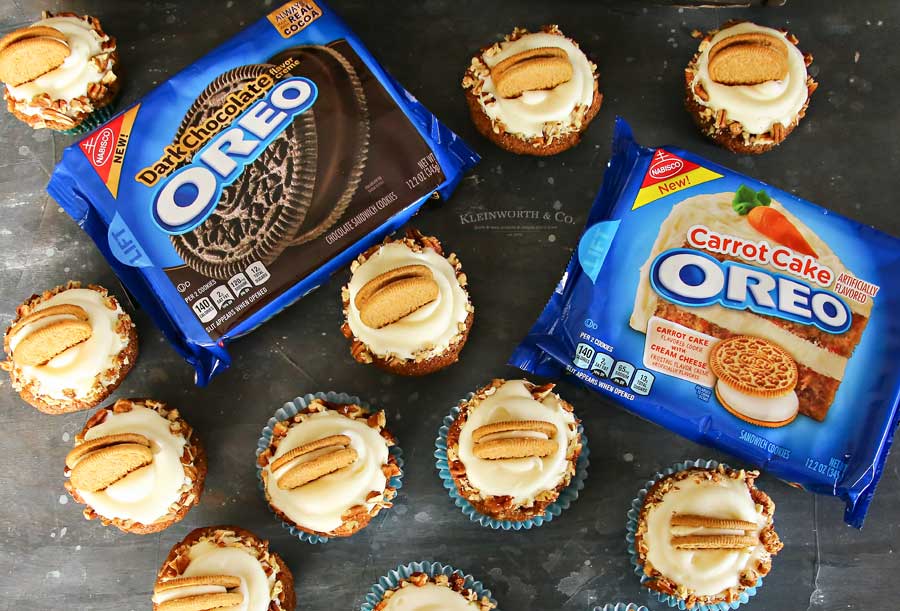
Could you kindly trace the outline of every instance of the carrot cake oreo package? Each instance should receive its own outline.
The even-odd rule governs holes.
[[[330,274],[407,221],[428,198],[449,196],[465,172],[479,157],[386,73],[358,39],[321,0],[293,0],[277,8],[68,148],[50,180],[48,191],[95,241],[124,284],[196,370],[200,385],[231,363],[226,345],[323,283]]]
[[[576,250],[558,286],[536,324],[510,360],[525,371],[547,376],[569,373],[588,386],[610,396],[628,410],[698,442],[714,446],[814,492],[838,496],[846,502],[845,521],[860,528],[884,465],[898,419],[900,332],[900,240],[826,210],[783,191],[674,147],[649,148],[637,145],[626,122],[617,120],[610,164]]]

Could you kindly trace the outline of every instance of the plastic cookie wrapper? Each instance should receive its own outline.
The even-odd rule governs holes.
[[[65,151],[48,184],[48,192],[91,237],[125,286],[178,350],[195,367],[197,384],[203,385],[230,365],[229,344],[317,287],[357,255],[406,223],[428,199],[447,198],[479,157],[388,74],[342,21],[322,1],[292,0],[281,5],[83,137]]]
[[[511,357],[510,363],[536,375],[557,377],[565,373],[616,401],[627,410],[689,438],[730,453],[808,491],[840,497],[846,504],[845,521],[860,528],[879,480],[898,423],[900,322],[894,314],[900,307],[900,240],[676,147],[647,148],[636,143],[627,122],[617,119],[610,163],[574,255],[538,321]]]
[[[462,579],[461,585],[475,594],[478,600],[488,600],[488,608],[495,609],[498,603],[493,599],[491,591],[471,575],[439,562],[421,561],[399,566],[381,577],[370,589],[359,611],[373,611],[383,599],[386,592],[400,587],[404,580],[409,580],[415,573],[421,573],[432,579],[442,575],[449,578],[456,576]]]
[[[298,397],[286,403],[276,411],[266,424],[258,441],[255,455],[258,456],[270,446],[274,432],[274,428],[278,423],[288,421],[307,408],[312,401],[318,399],[331,403],[342,405],[358,405],[368,412],[372,410],[370,405],[356,396],[330,391],[326,393],[319,392]],[[387,485],[397,491],[402,488],[404,471],[403,451],[397,444],[388,447],[389,455],[393,458],[400,472],[388,480]],[[331,538],[323,535],[304,531],[291,523],[281,520],[281,526],[304,543],[317,544],[328,542]],[[262,474],[262,468],[257,464],[257,476],[259,489],[265,495],[265,484]]]

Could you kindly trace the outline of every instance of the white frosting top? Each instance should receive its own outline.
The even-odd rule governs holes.
[[[67,304],[80,306],[87,313],[92,330],[90,338],[58,355],[47,363],[39,366],[20,366],[24,378],[37,382],[36,394],[62,400],[70,399],[64,394],[64,390],[73,390],[76,398],[86,397],[93,389],[97,376],[103,374],[115,364],[115,357],[128,345],[128,339],[120,336],[116,331],[119,317],[123,312],[119,303],[114,311],[107,306],[105,297],[94,290],[83,288],[75,288],[62,291],[37,305],[33,310],[38,311],[49,306]],[[72,319],[67,316],[48,316],[25,326],[8,340],[12,355],[18,342],[36,329],[64,319]]]
[[[267,464],[267,491],[272,504],[298,525],[317,532],[328,533],[341,526],[344,512],[354,506],[365,505],[369,510],[375,505],[365,500],[371,491],[384,492],[388,481],[381,469],[387,463],[389,452],[387,442],[375,428],[369,427],[366,421],[349,418],[333,410],[309,414],[301,423],[293,425],[281,442],[269,465],[290,450],[331,435],[345,435],[351,439],[350,447],[357,452],[358,458],[353,464],[303,486],[288,490],[280,488],[277,483],[281,476],[297,464],[311,460],[332,449],[308,453],[286,464],[273,473]]]
[[[697,533],[702,529],[681,527],[674,534],[669,521],[675,513],[712,516],[718,518],[737,519],[757,523],[761,530],[767,519],[758,511],[744,480],[725,477],[718,481],[706,480],[696,481],[691,477],[678,483],[664,495],[660,502],[649,507],[646,516],[647,531],[644,538],[647,548],[646,560],[663,575],[701,596],[713,596],[728,588],[738,586],[741,571],[756,567],[756,561],[767,552],[761,542],[754,548],[738,550],[679,550],[671,544],[672,534],[683,536]]]
[[[110,68],[102,72],[90,60],[93,56],[103,53],[101,44],[109,37],[101,38],[88,22],[78,17],[64,16],[44,19],[32,25],[51,26],[64,34],[71,53],[59,67],[27,83],[17,86],[6,85],[10,96],[18,100],[29,101],[34,97],[45,93],[55,100],[69,100],[86,95],[90,85],[100,82]]]
[[[493,120],[501,120],[507,132],[521,135],[527,138],[543,136],[545,123],[559,123],[568,124],[577,105],[591,106],[594,94],[594,76],[593,67],[583,52],[569,39],[563,36],[542,32],[525,34],[517,40],[500,42],[500,52],[492,55],[485,54],[482,58],[488,67],[492,67],[507,58],[521,52],[542,47],[556,47],[565,50],[574,70],[570,80],[549,90],[527,91],[517,98],[502,98],[497,93],[492,79],[489,73],[485,78],[482,91],[491,95],[497,100],[487,104],[482,103],[485,113]]]
[[[170,506],[180,499],[183,486],[192,484],[185,473],[181,458],[186,443],[185,437],[171,433],[169,421],[150,408],[134,405],[130,412],[109,412],[103,422],[89,429],[84,436],[86,441],[113,434],[128,433],[141,434],[150,440],[153,459],[151,464],[135,471],[102,491],[90,492],[78,489],[78,493],[97,514],[106,518],[131,520],[144,524],[150,524],[168,514]]]
[[[766,133],[776,121],[786,127],[792,123],[808,98],[807,71],[803,54],[796,46],[788,41],[785,34],[777,30],[747,22],[743,22],[719,31],[700,54],[692,86],[699,80],[709,97],[707,102],[694,95],[699,104],[718,110],[724,108],[728,119],[740,122],[746,131],[752,134]],[[738,34],[758,32],[771,35],[784,41],[788,51],[788,73],[784,80],[767,82],[751,86],[724,85],[711,80],[708,70],[708,51],[720,40]]]
[[[392,242],[381,247],[356,269],[348,285],[350,303],[347,312],[347,320],[353,334],[375,354],[383,357],[394,355],[402,359],[414,359],[417,353],[426,352],[431,356],[443,353],[459,333],[459,325],[465,322],[469,314],[467,293],[460,284],[454,268],[447,259],[428,247],[417,253],[401,242]],[[356,295],[366,283],[383,273],[406,265],[423,265],[429,268],[439,288],[438,298],[402,319],[379,329],[365,325],[355,304]]]
[[[480,608],[478,601],[469,601],[460,594],[448,587],[430,583],[421,586],[409,585],[394,591],[391,597],[387,599],[387,604],[382,611],[469,611]]]
[[[469,414],[466,422],[460,430],[459,441],[459,458],[464,465],[469,482],[483,494],[495,496],[511,496],[515,505],[528,505],[542,492],[556,488],[563,479],[568,468],[567,451],[569,443],[579,434],[574,430],[575,418],[573,413],[563,409],[560,398],[551,392],[540,402],[534,399],[524,380],[510,380],[505,382],[491,395],[482,400]],[[554,438],[558,441],[557,451],[543,458],[535,457],[516,459],[491,460],[475,457],[474,450],[473,432],[484,425],[498,422],[538,420],[552,423],[558,429]],[[497,436],[509,436],[544,435],[517,431],[509,434],[504,433]]]
[[[782,422],[791,418],[797,414],[799,409],[799,400],[797,394],[793,391],[783,396],[766,398],[746,394],[719,380],[716,387],[722,401],[726,403],[730,408],[752,419],[765,422]]]
[[[257,558],[242,548],[232,546],[220,547],[209,541],[201,541],[190,547],[189,555],[190,562],[181,576],[228,575],[238,577],[241,581],[238,591],[244,596],[241,605],[228,608],[234,611],[267,611],[272,600],[271,594],[276,575],[267,576]]]

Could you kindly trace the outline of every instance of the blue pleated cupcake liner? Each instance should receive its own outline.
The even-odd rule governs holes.
[[[342,404],[355,404],[368,411],[371,411],[370,405],[359,398],[348,394],[331,391],[325,393],[319,392],[298,397],[291,401],[283,404],[268,421],[258,442],[256,453],[257,457],[270,446],[273,435],[273,428],[277,423],[289,420],[299,413],[307,408],[314,399],[320,399],[328,402]],[[294,536],[306,543],[315,544],[325,543],[329,541],[329,537],[306,532],[281,519],[281,525]],[[402,487],[402,483],[404,463],[402,449],[395,445],[388,448],[390,455],[394,457],[400,470],[400,474],[391,478],[388,485],[398,490]],[[262,468],[257,466],[258,486],[265,498],[265,486],[262,476]]]
[[[77,136],[85,134],[95,129],[106,122],[114,116],[116,104],[114,99],[113,102],[93,111],[91,114],[84,118],[80,124],[73,128],[68,130],[58,130],[60,133],[72,136]]]
[[[718,467],[720,463],[710,460],[697,459],[678,463],[656,474],[652,479],[647,481],[634,500],[627,514],[626,539],[629,554],[634,571],[640,578],[642,585],[649,579],[644,573],[643,566],[640,562],[635,545],[635,538],[640,514],[644,501],[652,486],[662,479],[680,471],[693,468],[714,469]],[[731,603],[724,602],[711,604],[696,604],[692,607],[692,611],[726,611],[736,609],[753,597],[764,582],[760,577],[755,586],[745,590],[740,594],[739,599]],[[683,611],[687,608],[683,599],[647,588],[656,599],[672,608],[676,608]],[[721,465],[727,468],[729,465]]]
[[[450,428],[460,412],[459,405],[452,407],[450,414],[445,417],[436,440],[436,449],[434,454],[439,475],[451,499],[471,521],[476,522],[485,527],[504,530],[525,530],[540,526],[558,516],[576,500],[584,487],[589,463],[589,450],[586,436],[580,422],[577,429],[581,439],[582,449],[576,464],[576,471],[569,485],[562,490],[556,501],[547,506],[544,515],[533,517],[523,521],[499,520],[481,513],[463,497],[459,493],[454,480],[450,472],[447,454],[447,437]],[[470,399],[475,395],[471,392],[466,400]]]
[[[592,611],[650,611],[647,607],[633,603],[611,603],[604,605],[595,607]]]
[[[495,605],[497,604],[489,590],[479,581],[472,576],[447,565],[438,562],[422,561],[399,566],[380,578],[370,589],[365,598],[365,602],[361,606],[360,611],[373,611],[383,598],[385,592],[399,588],[403,580],[409,579],[412,574],[420,572],[425,574],[432,578],[442,574],[449,577],[455,573],[463,577],[465,587],[475,592],[479,598],[486,597]]]

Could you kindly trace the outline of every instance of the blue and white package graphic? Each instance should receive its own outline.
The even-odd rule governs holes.
[[[386,73],[353,33],[319,0],[291,0],[175,76],[66,150],[49,183],[48,191],[94,240],[126,287],[196,371],[201,386],[231,363],[227,345],[315,288],[354,257],[408,221],[430,197],[447,198],[479,157]]]
[[[900,334],[900,240],[826,210],[795,196],[674,147],[650,148],[637,145],[626,122],[617,118],[611,160],[585,230],[562,279],[536,324],[511,358],[511,364],[538,375],[556,376],[567,371],[589,387],[611,396],[627,410],[696,441],[719,448],[813,492],[841,497],[846,503],[845,521],[860,528],[881,474],[898,421]]]

